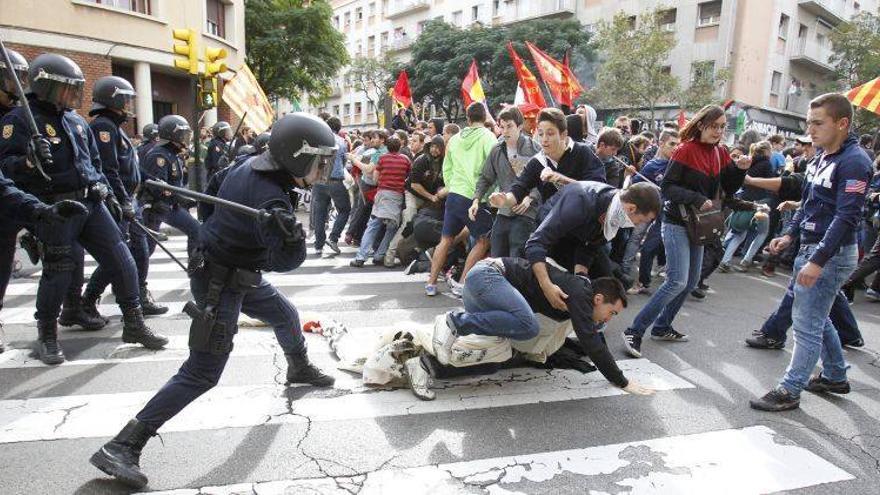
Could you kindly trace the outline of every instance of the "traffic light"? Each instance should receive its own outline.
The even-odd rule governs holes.
[[[175,43],[173,46],[173,53],[179,55],[187,57],[185,59],[175,58],[174,63],[175,68],[186,71],[190,74],[195,75],[199,73],[199,64],[197,47],[196,32],[190,29],[173,29],[173,36],[174,40],[184,42],[184,44],[179,44]]]
[[[199,105],[201,110],[208,110],[217,106],[217,83],[216,78],[201,77],[199,84]]]
[[[204,74],[206,78],[212,78],[227,71],[227,66],[224,61],[228,54],[224,48],[209,48],[205,47],[205,70]]]

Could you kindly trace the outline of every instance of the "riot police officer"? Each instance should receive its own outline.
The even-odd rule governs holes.
[[[225,178],[231,170],[245,162],[252,157],[260,154],[267,149],[270,133],[262,133],[255,140],[254,145],[248,145],[242,146],[231,165],[219,171],[211,177],[205,190],[205,194],[216,196]],[[214,211],[214,205],[206,202],[198,202],[198,216],[203,222],[207,220]]]
[[[133,87],[127,80],[116,76],[107,76],[99,79],[94,85],[90,115],[95,117],[90,125],[96,138],[104,173],[111,185],[114,193],[120,200],[124,213],[120,226],[123,236],[127,236],[129,249],[138,269],[141,305],[146,316],[166,313],[169,308],[156,305],[146,287],[146,266],[149,261],[149,250],[146,233],[134,223],[143,224],[142,215],[136,210],[134,194],[141,181],[138,157],[130,139],[121,127],[131,115],[131,108],[136,95]],[[82,299],[85,310],[90,314],[98,315],[96,305],[110,281],[110,275],[104,266],[99,265],[90,280]]]
[[[167,339],[152,332],[144,323],[138,295],[137,272],[132,258],[111,215],[110,209],[121,215],[121,207],[100,169],[100,161],[94,137],[85,119],[72,110],[80,105],[85,81],[81,69],[69,58],[56,54],[42,54],[34,60],[29,69],[29,101],[41,135],[32,138],[22,107],[14,109],[0,120],[0,168],[23,190],[30,193],[46,203],[68,200],[81,201],[88,209],[89,213],[56,226],[35,224],[35,232],[45,245],[42,274],[36,301],[36,315],[39,337],[36,354],[45,364],[59,364],[65,359],[57,340],[58,317],[62,301],[69,288],[84,247],[98,262],[110,270],[123,316],[123,341],[157,349],[167,344]],[[35,163],[42,163],[51,180],[46,180],[35,168]]]
[[[219,121],[212,126],[212,138],[207,147],[207,152],[205,160],[205,166],[207,174],[207,181],[210,181],[211,177],[228,165],[228,152],[233,136],[233,130],[229,123],[224,121]]]
[[[191,288],[198,305],[190,331],[191,354],[178,372],[114,438],[91,457],[90,462],[101,470],[134,487],[143,487],[148,480],[139,467],[140,451],[162,425],[218,382],[231,351],[240,311],[272,325],[288,360],[287,381],[293,383],[307,383],[317,386],[331,386],[335,381],[309,362],[297,311],[287,298],[262,278],[261,271],[290,271],[300,266],[306,257],[305,237],[301,224],[296,221],[287,192],[295,185],[306,187],[316,179],[335,152],[335,140],[328,126],[318,118],[305,114],[286,114],[273,128],[268,151],[231,170],[217,197],[270,211],[272,220],[259,222],[228,209],[218,208],[205,224],[202,245],[204,263],[191,275]]]
[[[144,179],[151,179],[177,186],[183,186],[184,162],[183,157],[192,141],[193,132],[186,120],[178,115],[168,115],[161,118],[158,125],[159,141],[147,154],[141,169],[144,174]],[[149,188],[142,188],[139,200],[143,203],[142,210],[145,225],[152,230],[158,230],[163,222],[184,232],[187,236],[187,249],[190,257],[198,244],[200,224],[189,212],[190,200]],[[148,253],[151,257],[156,247],[155,241],[148,237]],[[149,267],[147,264],[141,278],[146,279]]]
[[[142,129],[142,133],[143,139],[141,143],[137,148],[137,155],[139,164],[143,164],[145,160],[146,154],[153,146],[155,146],[159,139],[158,134],[158,125],[154,123],[147,123]]]

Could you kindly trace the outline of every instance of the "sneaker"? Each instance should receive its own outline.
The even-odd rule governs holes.
[[[437,295],[437,288],[436,284],[426,284],[425,287],[425,292],[427,296],[432,297]]]
[[[423,365],[420,357],[417,356],[405,361],[404,366],[409,379],[409,386],[414,395],[419,399],[427,401],[435,399],[435,393],[429,388],[431,384],[431,378],[428,372]]]
[[[749,272],[749,271],[752,266],[752,262],[743,260],[742,262],[736,265],[733,265],[733,269],[738,272],[741,273],[745,273]]]
[[[762,268],[762,275],[766,277],[771,278],[775,276],[775,268],[771,266],[765,264]]]
[[[858,338],[858,339],[852,341],[846,342],[842,342],[842,346],[847,347],[855,348],[859,348],[864,347],[865,343],[863,339],[862,338]]]
[[[811,378],[805,388],[805,390],[815,393],[821,393],[848,394],[851,390],[850,383],[846,380],[839,382],[833,382],[824,377],[820,374]]]
[[[762,329],[755,329],[757,330],[753,330],[751,334],[753,336],[759,336],[764,335],[764,331],[763,333]]]
[[[341,254],[341,250],[338,245],[338,241],[327,240],[325,244],[332,251],[336,254]]]
[[[699,288],[696,288],[689,294],[693,297],[700,300],[705,299],[707,295],[705,291]]]
[[[364,266],[365,262],[366,261],[358,259],[354,259],[350,261],[349,266],[352,267],[357,268],[361,268]]]
[[[346,234],[344,240],[347,245],[351,246],[354,244],[353,235],[349,234]]]
[[[392,269],[396,268],[399,266],[398,264],[394,262],[390,263],[386,262],[383,261],[383,265],[385,268]]]
[[[848,304],[851,305],[854,303],[855,293],[855,288],[850,285],[844,285],[841,290],[847,300]]]
[[[868,288],[865,293],[865,296],[866,300],[873,302],[880,302],[880,292],[870,288]]]
[[[723,262],[718,265],[718,271],[724,273],[729,273],[731,270],[731,265]]]
[[[707,292],[710,290],[710,286],[707,285],[704,281],[700,281],[697,286],[697,288],[705,292]]]
[[[406,275],[411,275],[416,272],[415,271],[418,266],[418,259],[415,259],[405,268],[404,273]]]
[[[642,354],[640,350],[642,338],[637,335],[626,334],[626,332],[623,336],[624,340],[625,352],[632,357],[637,358],[641,358]]]
[[[795,409],[799,407],[799,398],[794,396],[790,393],[780,387],[769,392],[759,399],[754,399],[750,400],[750,406],[754,409],[771,412],[777,412]]]
[[[745,340],[747,346],[759,349],[771,349],[776,350],[784,348],[784,341],[773,339],[768,337],[758,330],[758,334]]]
[[[626,293],[633,295],[651,295],[652,291],[647,287],[641,284],[642,283],[638,283],[630,288]]]
[[[666,341],[671,342],[684,342],[688,341],[688,336],[680,333],[671,328],[664,333],[659,335],[652,334],[651,336],[652,340]]]
[[[383,266],[384,264],[384,257],[382,258],[372,258],[372,265],[375,266]]]
[[[450,291],[452,295],[458,298],[462,298],[463,287],[464,286],[460,284],[456,284],[451,287]]]

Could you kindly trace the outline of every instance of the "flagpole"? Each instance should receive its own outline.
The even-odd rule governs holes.
[[[544,84],[545,88],[547,91],[552,105],[551,106],[555,108],[557,105],[555,101],[548,85],[545,80],[544,81],[542,77],[542,81]]]

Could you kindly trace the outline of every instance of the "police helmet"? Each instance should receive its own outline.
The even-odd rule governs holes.
[[[132,114],[132,107],[136,94],[132,85],[126,79],[116,76],[106,76],[97,80],[93,88],[92,101],[93,102],[90,114],[102,109],[112,109],[121,111],[128,115]]]
[[[7,53],[12,64],[13,70],[19,82],[23,88],[27,86],[28,82],[27,80],[29,67],[26,59],[19,53],[10,49],[6,49]],[[10,77],[4,57],[0,56],[0,90],[6,93],[11,99],[16,100],[18,96],[14,80]]]
[[[228,122],[224,121],[217,121],[212,127],[212,133],[213,137],[217,138],[221,138],[228,141],[232,139],[232,133],[233,131],[231,126]]]
[[[161,142],[171,142],[183,148],[187,148],[192,143],[193,132],[185,118],[178,115],[166,115],[159,120],[158,127],[158,135]]]
[[[263,153],[267,148],[269,143],[270,137],[270,133],[265,132],[258,135],[254,140],[253,145],[257,153]]]
[[[152,141],[158,139],[158,125],[154,123],[149,123],[144,126],[142,130],[142,135],[145,141]]]
[[[257,170],[284,170],[295,178],[302,179],[307,185],[315,182],[330,159],[335,155],[337,147],[334,134],[324,121],[310,114],[298,112],[285,115],[273,125],[267,151],[251,162],[253,168]]]
[[[256,153],[256,148],[252,145],[243,145],[237,150],[236,155],[237,156],[242,156],[251,155]]]
[[[72,109],[81,107],[85,83],[85,79],[79,66],[69,58],[58,54],[49,53],[38,56],[30,65],[28,74],[29,86],[29,91],[34,94],[39,100],[48,102],[62,109]]]

